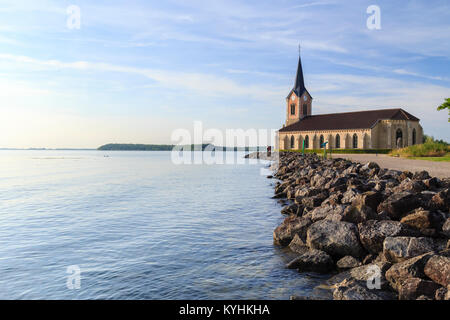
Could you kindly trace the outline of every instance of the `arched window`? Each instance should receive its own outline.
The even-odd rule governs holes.
[[[295,104],[291,104],[290,108],[291,106],[291,115],[295,115]]]
[[[415,145],[416,143],[416,129],[414,128],[412,132],[412,144]]]
[[[306,136],[304,142],[304,144],[305,148],[309,148],[309,136]]]
[[[295,145],[295,143],[294,136],[291,136],[291,149],[294,149]]]
[[[397,129],[396,134],[396,141],[395,139],[396,147],[398,148],[402,148],[403,146],[402,135],[402,131],[401,129]]]
[[[353,137],[353,148],[356,148],[354,149],[358,148],[358,138],[357,134],[354,134]]]
[[[335,144],[335,148],[340,148],[340,135],[338,134],[336,135]]]
[[[304,104],[303,107],[303,115],[306,116],[307,114],[307,104]]]
[[[319,143],[320,147],[323,147],[324,140],[324,136],[322,135],[320,135],[320,138]]]

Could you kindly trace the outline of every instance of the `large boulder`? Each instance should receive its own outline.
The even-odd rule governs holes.
[[[298,234],[295,234],[294,238],[292,240],[289,245],[289,249],[294,252],[297,253],[302,254],[308,251],[309,249],[304,242],[299,236]]]
[[[385,211],[391,218],[397,220],[401,218],[405,213],[409,212],[414,209],[420,205],[420,200],[415,194],[408,192],[401,192],[393,194],[381,203],[378,205],[377,212]]]
[[[293,215],[302,216],[304,207],[295,203],[293,203],[284,207],[281,211],[282,214],[287,215]]]
[[[429,179],[430,177],[429,173],[426,171],[419,171],[421,172],[417,172],[413,175],[412,179],[417,180],[422,180]]]
[[[332,258],[326,253],[320,250],[311,249],[293,260],[289,264],[288,262],[287,268],[292,269],[297,269],[301,272],[306,272],[308,271],[320,273],[327,273],[331,271],[334,267],[334,263]]]
[[[301,202],[304,207],[311,209],[320,206],[325,199],[327,199],[328,195],[326,192],[323,192],[316,195],[310,197],[306,197],[302,198]]]
[[[412,278],[425,278],[424,268],[427,261],[434,255],[431,253],[428,253],[415,257],[393,265],[386,272],[386,278],[390,284],[395,290],[399,291],[403,282],[407,279]]]
[[[412,180],[408,178],[404,180],[396,187],[394,189],[395,192],[400,192],[405,191],[413,193],[418,193],[422,191],[427,189],[426,185],[421,181],[419,180]]]
[[[442,210],[446,212],[449,212],[450,206],[450,191],[448,188],[439,192],[433,196],[430,202],[430,207],[435,208],[433,209],[438,209]]]
[[[377,219],[378,217],[377,213],[374,211],[368,206],[361,204],[357,205],[352,205],[347,207],[344,211],[342,217],[342,221],[345,221],[357,224],[368,220]]]
[[[378,206],[383,199],[381,192],[377,191],[368,191],[361,194],[357,194],[352,204],[355,206],[361,206],[363,205],[369,207],[374,211],[376,211]]]
[[[341,199],[341,203],[344,204],[350,204],[354,201],[355,201],[357,196],[359,193],[357,189],[349,189],[344,193],[342,198]]]
[[[273,233],[274,243],[278,245],[285,246],[289,245],[295,235],[298,234],[301,239],[305,239],[307,228],[311,225],[312,221],[308,218],[293,216],[288,216],[283,222],[283,223],[276,228]]]
[[[366,284],[376,285],[375,281],[377,276],[379,275],[379,284],[381,289],[384,290],[391,288],[385,277],[386,272],[392,265],[391,263],[379,261],[357,267],[355,267],[339,273],[326,281],[326,286],[333,286],[341,282],[346,279],[350,281],[350,280],[354,280],[362,282]]]
[[[309,218],[314,222],[324,219],[328,216],[331,215],[337,215],[335,214],[342,216],[343,212],[344,212],[345,206],[341,205],[322,205],[322,206],[315,208],[304,216]]]
[[[391,292],[373,289],[373,290],[368,289],[364,283],[358,281],[352,280],[345,280],[340,283],[336,285],[333,294],[333,299],[336,300],[396,300],[396,295]]]
[[[386,237],[392,237],[401,236],[414,235],[414,232],[408,228],[408,227],[397,221],[387,220],[383,220],[379,221],[375,220],[370,220],[363,223],[358,224],[360,240],[365,249],[371,253],[375,254],[383,250],[383,243]]]
[[[359,257],[363,256],[364,251],[359,241],[357,227],[353,224],[348,222],[324,220],[321,220],[311,225],[308,229],[306,243],[311,248],[322,250],[335,257],[342,257],[348,255]]]
[[[443,287],[442,287],[437,290],[436,289],[435,296],[435,300],[446,300],[447,289]]]
[[[420,208],[417,208],[414,212],[403,217],[400,221],[404,224],[408,225],[411,227],[418,229],[427,229],[431,228],[440,229],[443,223],[445,218],[441,214]]]
[[[449,238],[450,238],[450,218],[448,218],[445,222],[442,227],[442,233]]]
[[[361,266],[361,262],[357,259],[351,256],[346,256],[337,261],[336,265],[339,269],[344,270],[354,268]]]
[[[440,284],[443,286],[448,286],[450,283],[450,258],[445,256],[439,255],[435,255],[430,258],[425,265],[424,272],[427,276],[435,282]]]
[[[429,297],[435,297],[436,292],[440,286],[432,281],[430,281],[418,278],[408,278],[400,284],[399,291],[399,300],[415,300],[423,295]]]
[[[434,244],[432,238],[418,237],[386,237],[383,244],[383,254],[387,260],[394,263],[401,262],[428,252],[432,252],[434,249]]]

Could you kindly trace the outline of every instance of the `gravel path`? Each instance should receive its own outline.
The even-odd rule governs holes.
[[[431,176],[435,176],[441,178],[446,178],[450,177],[450,162],[441,162],[422,160],[416,160],[392,157],[387,155],[361,154],[332,154],[333,158],[339,157],[344,158],[363,163],[366,163],[370,161],[376,162],[380,167],[398,170],[405,170],[413,172],[425,170],[428,171]]]

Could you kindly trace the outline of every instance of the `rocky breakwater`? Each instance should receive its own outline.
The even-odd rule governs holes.
[[[303,155],[296,153],[281,153],[274,178],[280,179],[275,186],[275,196],[283,206],[281,213],[287,217],[273,232],[274,244],[288,248],[299,255],[286,266],[301,272],[337,273],[326,282],[330,296],[337,300],[370,299],[429,299],[450,300],[450,189],[450,180],[431,177],[426,171],[416,173],[382,169],[374,161],[364,165],[340,158],[324,160],[315,155]]]

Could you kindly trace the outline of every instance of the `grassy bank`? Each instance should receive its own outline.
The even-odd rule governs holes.
[[[436,141],[429,137],[423,144],[414,145],[407,147],[399,149],[392,150],[389,155],[403,157],[415,159],[420,158],[426,158],[426,160],[432,160],[449,161],[447,160],[450,156],[450,146],[448,143],[441,141]]]

